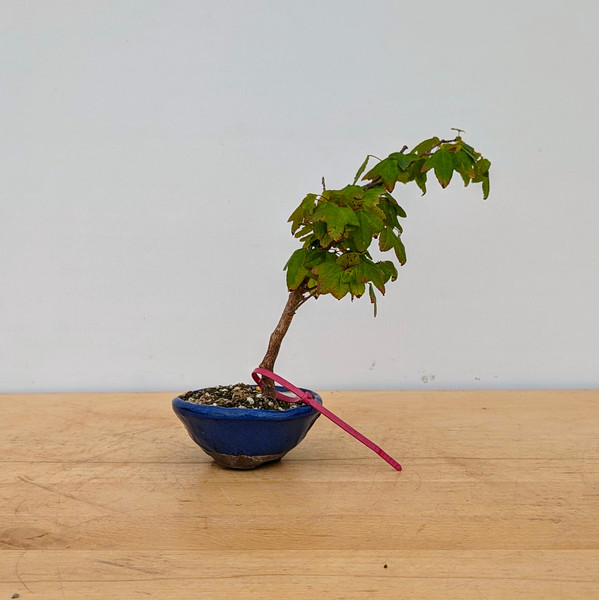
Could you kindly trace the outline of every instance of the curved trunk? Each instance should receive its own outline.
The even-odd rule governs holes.
[[[307,291],[307,284],[302,284],[297,289],[290,291],[285,307],[277,325],[272,333],[270,337],[267,351],[262,361],[259,366],[270,371],[274,371],[274,367],[283,339],[287,332],[297,309],[312,296],[310,295],[305,295]],[[264,377],[262,389],[264,395],[271,399],[275,399],[275,383],[270,379]]]

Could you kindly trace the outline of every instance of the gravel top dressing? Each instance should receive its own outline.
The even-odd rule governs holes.
[[[263,396],[259,387],[242,383],[238,383],[233,385],[211,387],[196,391],[189,391],[179,396],[185,401],[197,404],[216,406],[226,408],[238,408],[272,410],[284,411],[302,405],[302,402],[290,403],[276,399],[269,399]]]

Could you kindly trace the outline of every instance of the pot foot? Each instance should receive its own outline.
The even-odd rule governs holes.
[[[211,451],[204,450],[207,454],[213,458],[218,465],[225,468],[241,470],[250,470],[258,467],[263,464],[280,460],[286,453],[267,455],[250,456],[244,455],[235,455],[223,454]]]

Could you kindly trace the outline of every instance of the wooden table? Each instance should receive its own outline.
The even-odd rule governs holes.
[[[599,598],[599,391],[387,392],[324,392],[325,404],[403,463],[404,471],[399,473],[323,417],[319,419],[304,442],[280,462],[247,473],[220,469],[191,441],[169,407],[173,393],[0,395],[0,600],[19,594],[21,599],[261,599],[361,599],[525,598],[586,600]]]

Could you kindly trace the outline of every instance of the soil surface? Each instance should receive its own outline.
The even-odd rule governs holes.
[[[290,403],[276,399],[270,399],[263,396],[259,387],[242,383],[231,385],[211,387],[196,391],[189,391],[179,397],[186,401],[197,404],[217,406],[227,408],[241,408],[284,411],[298,406],[304,404],[300,402],[294,403]]]

